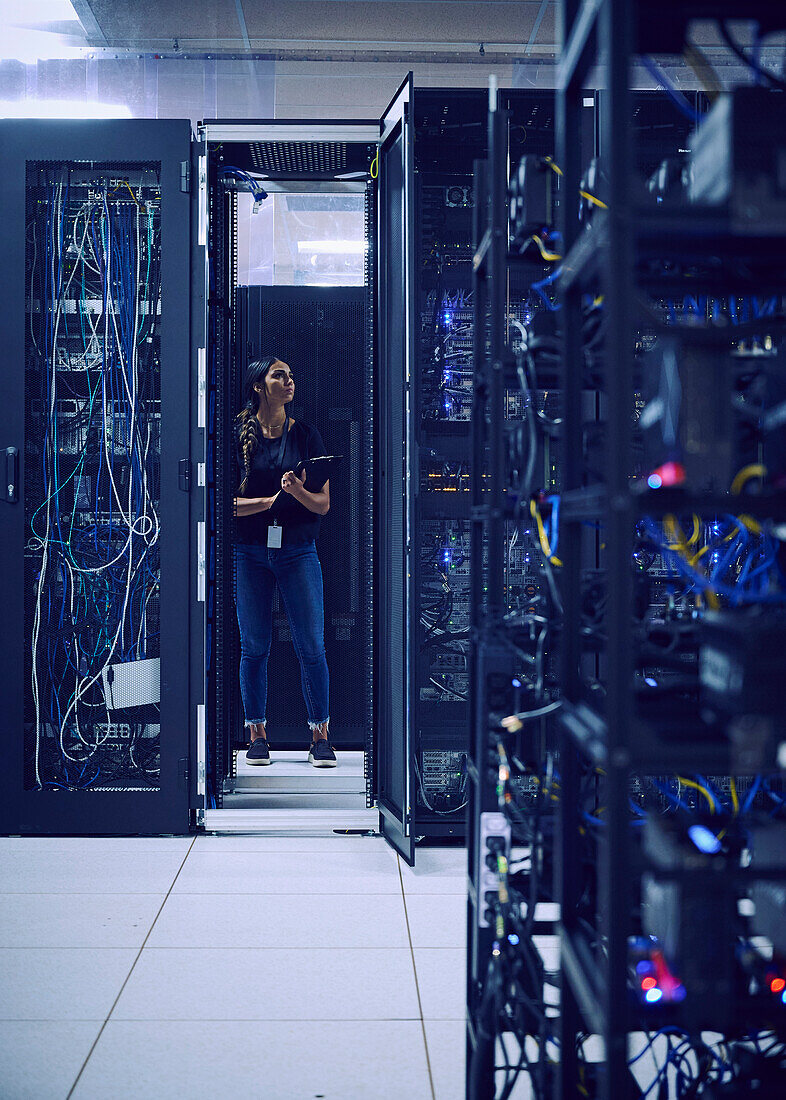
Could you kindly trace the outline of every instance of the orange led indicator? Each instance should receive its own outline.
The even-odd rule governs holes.
[[[771,980],[770,984],[770,988],[773,993],[779,993],[786,989],[786,980],[781,977],[776,977]]]
[[[643,990],[647,991],[653,988],[658,984],[655,978],[651,976],[649,976],[642,979],[641,986]]]

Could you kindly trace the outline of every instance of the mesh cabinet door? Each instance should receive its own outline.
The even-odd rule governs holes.
[[[378,347],[376,448],[376,579],[375,712],[378,753],[378,801],[381,831],[411,865],[414,859],[414,839],[411,829],[411,752],[410,745],[412,660],[410,612],[412,605],[410,462],[412,446],[412,423],[410,405],[410,380],[414,359],[413,301],[414,297],[414,144],[412,118],[412,79],[409,75],[383,117],[379,158]]]
[[[0,122],[0,221],[4,398],[0,405],[0,446],[9,457],[4,500],[0,501],[1,546],[0,603],[4,609],[0,723],[4,760],[0,831],[17,833],[150,834],[188,832],[188,656],[181,643],[188,632],[189,512],[188,480],[189,334],[189,194],[190,123],[122,121],[104,122]]]

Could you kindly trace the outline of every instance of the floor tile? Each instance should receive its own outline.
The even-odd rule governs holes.
[[[426,1020],[424,1025],[430,1065],[434,1086],[435,1100],[458,1100],[465,1095],[465,1068],[466,1024],[464,1020],[454,1020],[446,1021]]]
[[[63,1100],[67,1095],[102,1026],[102,1021],[0,1021],[0,1080],[3,1100]]]
[[[175,837],[91,837],[81,836],[59,837],[0,837],[0,857],[6,853],[23,852],[28,856],[52,852],[76,854],[85,858],[119,852],[127,853],[142,852],[179,852],[184,856],[196,837],[191,835]]]
[[[400,892],[401,888],[396,858],[390,850],[324,853],[314,856],[305,854],[274,852],[225,852],[214,850],[198,850],[191,853],[174,887],[174,893],[291,893],[295,882],[305,895],[312,892],[322,894],[393,893]]]
[[[464,1020],[466,1015],[466,953],[464,949],[452,948],[418,948],[413,951],[423,1015],[425,1020]]]
[[[113,1014],[113,1019],[154,1020],[222,1019],[227,1020],[358,1020],[415,1019],[419,1016],[410,950],[404,949],[315,950],[304,947],[300,949],[144,949]],[[216,929],[217,937],[229,929]]]
[[[165,894],[0,894],[0,948],[35,948],[45,944],[66,948],[140,948],[164,900]]]
[[[68,851],[47,850],[39,852],[24,850],[0,853],[0,882],[5,893],[115,893],[167,893],[184,859],[187,850],[155,851],[150,849],[106,851],[76,848]]]
[[[466,894],[419,894],[408,893],[406,897],[407,916],[413,947],[433,948],[448,947],[458,948],[466,946],[467,904]]]
[[[262,894],[170,894],[147,942],[148,948],[214,948],[217,942],[216,929],[227,929],[228,942],[235,946],[275,948],[296,948],[300,945],[318,948],[406,948],[409,944],[403,901],[400,891],[395,893],[342,895]]]
[[[37,949],[0,949],[0,1020],[102,1020],[106,1018],[139,952],[132,949],[74,949],[41,948]]]
[[[431,1097],[420,1021],[353,1022],[351,1027],[333,1021],[304,1027],[301,1023],[266,1022],[258,1037],[260,1057],[249,1057],[249,1025],[222,1022],[109,1022],[75,1090],[74,1100],[179,1100],[186,1096],[233,1096],[258,1100],[310,1100],[318,1096],[330,1100],[427,1100]]]
[[[416,849],[415,865],[412,869],[401,861],[402,879],[405,893],[467,894],[467,854],[464,848],[451,848],[447,849]]]

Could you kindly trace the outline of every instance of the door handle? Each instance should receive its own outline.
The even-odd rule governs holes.
[[[19,452],[17,447],[8,447],[4,449],[5,461],[5,470],[2,482],[2,498],[10,503],[15,503],[19,501],[18,488],[18,482]]]

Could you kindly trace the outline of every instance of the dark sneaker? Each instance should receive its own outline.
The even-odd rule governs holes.
[[[327,768],[337,767],[337,762],[335,754],[327,739],[319,739],[311,744],[308,759],[314,767]]]
[[[270,765],[272,762],[270,756],[269,746],[265,737],[259,737],[252,741],[250,746],[246,753],[246,762],[251,765]]]

